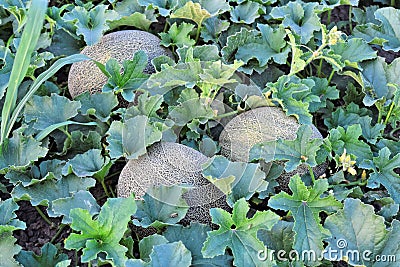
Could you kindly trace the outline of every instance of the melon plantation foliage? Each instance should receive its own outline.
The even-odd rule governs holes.
[[[0,0],[0,102],[1,108],[0,157],[0,266],[175,266],[352,266],[383,267],[400,266],[400,58],[400,2],[396,0],[123,0],[94,1]],[[17,236],[29,227],[20,211],[24,206],[34,207],[49,227],[57,229],[41,247],[41,252],[29,250]]]

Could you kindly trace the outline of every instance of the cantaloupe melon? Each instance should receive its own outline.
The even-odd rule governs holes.
[[[151,60],[156,57],[163,55],[171,56],[170,51],[160,45],[160,39],[156,36],[148,32],[136,30],[124,30],[104,35],[100,41],[94,45],[86,47],[80,52],[99,62],[105,64],[110,58],[114,58],[121,63],[125,60],[131,60],[135,52],[142,50],[148,55],[148,64],[144,71],[146,73],[153,73],[155,70],[151,63]],[[81,62],[75,63],[71,66],[68,77],[68,86],[70,94],[73,98],[82,93],[88,91],[91,93],[100,92],[102,88],[107,81],[107,78],[95,64],[93,61],[85,61]]]
[[[117,187],[118,196],[123,197],[128,197],[134,191],[136,198],[140,199],[151,185],[188,185],[194,187],[187,192],[183,196],[190,208],[186,216],[181,222],[187,224],[192,221],[196,221],[212,225],[209,213],[210,208],[218,207],[228,209],[224,194],[215,186],[202,176],[202,164],[208,160],[208,157],[191,148],[181,144],[166,142],[161,142],[151,146],[146,154],[136,159],[129,160],[120,175]]]
[[[219,143],[221,147],[221,154],[233,161],[237,161],[248,162],[250,149],[257,143],[276,140],[280,138],[287,140],[292,140],[296,139],[296,133],[300,125],[294,117],[286,115],[280,107],[262,107],[247,111],[235,117],[227,123],[220,135],[219,139]],[[281,186],[278,190],[290,191],[287,186],[291,176],[297,174],[302,175],[308,172],[308,168],[305,164],[301,164],[295,171],[288,173],[283,172],[277,180]],[[326,163],[312,168],[316,177],[322,175],[326,169]],[[312,138],[322,138],[321,134],[316,127],[312,124],[313,133]],[[282,165],[284,162],[277,162]],[[263,169],[268,169],[268,165]]]

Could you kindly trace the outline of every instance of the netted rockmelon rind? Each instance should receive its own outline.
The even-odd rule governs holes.
[[[148,55],[148,64],[144,71],[146,73],[153,73],[155,70],[151,63],[151,60],[156,57],[163,55],[170,56],[172,55],[169,50],[160,45],[160,39],[156,36],[148,32],[136,30],[124,30],[104,35],[100,41],[94,45],[85,47],[81,52],[91,58],[104,64],[111,58],[115,58],[118,62],[122,63],[123,60],[131,60],[135,52],[142,50]],[[96,92],[101,92],[102,88],[107,81],[107,78],[95,64],[93,61],[84,61],[82,62],[74,63],[71,67],[68,77],[68,86],[70,94],[73,98],[80,94],[88,91],[92,94]]]
[[[294,117],[288,116],[278,107],[261,107],[243,113],[235,117],[227,123],[220,135],[219,142],[221,149],[221,154],[233,161],[240,161],[247,162],[249,159],[249,152],[253,145],[261,142],[277,140],[279,138],[287,140],[292,140],[296,139],[296,133],[300,125]],[[291,176],[297,174],[302,175],[308,172],[308,168],[305,164],[301,164],[295,171],[288,173],[283,173],[277,180],[280,185],[280,190],[290,192],[287,186]],[[312,168],[316,177],[322,175],[326,169],[326,163]],[[312,138],[323,138],[321,134],[315,126],[311,124],[313,132]],[[278,162],[280,165],[284,162]]]
[[[225,195],[215,186],[202,176],[202,164],[208,160],[208,157],[189,147],[177,143],[161,142],[151,146],[146,154],[136,159],[129,160],[120,175],[117,187],[117,192],[119,197],[127,197],[134,193],[137,199],[141,198],[149,187],[153,185],[178,185],[185,184],[193,187],[187,192],[183,196],[190,208],[186,216],[181,222],[187,224],[192,221],[196,221],[211,225],[211,218],[209,214],[209,209],[217,207],[221,208],[228,209],[225,199]]]

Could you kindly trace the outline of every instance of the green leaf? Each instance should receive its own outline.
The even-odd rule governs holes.
[[[17,267],[22,266],[17,262],[15,261],[14,256],[18,254],[20,252],[21,248],[20,246],[15,244],[17,240],[13,237],[11,232],[3,232],[5,233],[0,233],[0,249],[1,253],[0,262],[0,266],[5,267]]]
[[[117,2],[115,6],[115,10],[120,16],[119,20],[114,20],[107,22],[111,30],[120,26],[132,26],[138,28],[142,30],[148,31],[151,23],[156,22],[156,15],[154,14],[155,10],[151,8],[146,9],[145,7],[140,6],[137,0],[126,0],[119,2]]]
[[[229,28],[229,22],[225,20],[222,20],[215,16],[208,19],[203,23],[204,25],[201,30],[201,37],[203,38],[204,42],[212,41],[216,43],[221,33]],[[212,3],[216,1],[212,0]]]
[[[162,136],[162,130],[160,124],[151,124],[148,117],[141,115],[135,117],[127,120],[123,123],[119,121],[113,121],[107,133],[108,134],[107,141],[109,145],[108,148],[110,155],[112,159],[124,156],[128,159],[136,159],[147,152],[146,147],[161,140]]]
[[[295,223],[281,220],[273,226],[271,230],[260,230],[258,233],[258,237],[262,242],[268,246],[268,248],[274,251],[274,256],[278,256],[275,253],[280,250],[284,250],[288,256],[290,252],[294,243],[294,238],[295,234],[293,231],[293,224]]]
[[[370,146],[364,142],[359,139],[362,134],[362,130],[360,124],[355,124],[347,127],[347,130],[340,126],[335,129],[330,129],[328,138],[332,145],[332,148],[336,155],[341,155],[346,148],[347,153],[355,155],[356,157],[357,164],[360,164],[363,160],[372,159],[372,154]]]
[[[165,17],[169,15],[175,8],[177,8],[180,3],[179,1],[175,0],[138,0],[138,2],[141,6],[149,8],[157,8],[160,14],[161,15]]]
[[[366,108],[362,108],[360,109],[358,105],[352,102],[349,104],[344,108],[345,107],[340,107],[335,110],[330,116],[324,119],[324,123],[327,127],[331,129],[340,126],[347,130],[348,125],[358,124],[361,118],[368,117],[372,116],[372,112]]]
[[[21,183],[25,187],[29,186],[42,181],[49,179],[49,180],[54,179],[60,179],[62,175],[62,169],[66,162],[54,159],[55,160],[51,160],[43,161],[38,166],[33,164],[29,170],[9,170],[5,176],[9,181],[15,185]]]
[[[315,112],[322,108],[326,107],[326,101],[329,99],[334,100],[339,98],[339,90],[335,87],[337,86],[329,86],[329,81],[325,78],[311,77],[315,84],[311,89],[312,94],[318,96],[320,100],[320,102],[310,102],[309,107],[309,111],[311,112]]]
[[[68,255],[61,253],[57,250],[56,246],[50,243],[46,243],[41,249],[41,254],[37,255],[30,251],[25,251],[23,250],[18,254],[17,259],[24,267],[35,267],[39,266],[44,267],[52,267],[57,265],[57,263],[68,260]]]
[[[360,118],[359,123],[361,125],[362,131],[362,136],[371,144],[376,144],[377,140],[380,139],[385,128],[385,125],[380,123],[376,123],[373,127],[371,123],[373,118],[369,117],[365,116],[365,117]]]
[[[246,44],[254,43],[252,42],[256,41],[256,38],[257,34],[258,34],[256,30],[249,30],[243,27],[239,31],[232,35],[228,36],[226,44],[222,49],[221,52],[224,59],[228,62],[233,62],[234,59],[241,59],[236,57],[236,54],[239,48]]]
[[[282,26],[288,27],[295,33],[299,36],[302,44],[308,43],[312,38],[315,31],[319,31],[321,28],[320,24],[320,20],[315,11],[315,10],[318,5],[317,3],[311,3],[289,2],[286,6],[274,7],[271,11],[270,15],[275,19],[283,19]]]
[[[59,216],[63,215],[62,224],[69,224],[72,222],[72,218],[69,215],[71,210],[75,208],[79,208],[83,209],[88,210],[91,215],[96,215],[100,212],[100,207],[97,203],[96,200],[89,191],[84,191],[82,190],[75,193],[70,197],[62,198],[57,199],[52,202],[52,210],[55,215]]]
[[[207,232],[211,231],[211,228],[209,226],[197,223],[191,223],[189,227],[184,227],[180,225],[168,226],[166,230],[163,232],[163,236],[170,242],[176,242],[181,241],[185,246],[192,254],[192,265],[197,266],[203,267],[208,266],[218,266],[222,267],[227,266],[231,266],[232,257],[226,254],[213,257],[214,258],[204,258],[201,251],[203,244],[206,240],[207,236]]]
[[[160,44],[166,46],[166,47],[173,46],[181,47],[186,46],[191,46],[195,44],[195,40],[194,40],[190,38],[190,34],[194,28],[194,25],[188,23],[182,22],[178,27],[176,22],[171,26],[167,33],[160,33],[161,40]]]
[[[337,55],[341,56],[341,60],[347,66],[361,69],[357,63],[367,60],[373,59],[377,57],[375,52],[363,39],[359,38],[354,38],[342,43],[340,42],[334,45],[330,46],[331,50]]]
[[[112,260],[116,266],[124,266],[127,259],[125,255],[127,248],[119,244],[127,228],[128,224],[136,210],[136,206],[133,198],[109,198],[102,207],[98,216],[94,221],[88,210],[78,208],[71,210],[70,215],[72,219],[71,229],[81,233],[72,233],[65,241],[65,248],[78,250],[83,248],[83,253],[81,258],[82,262],[88,262],[95,259],[99,253],[106,252],[106,259]]]
[[[12,68],[14,61],[14,56],[8,48],[1,46],[0,47],[0,66],[1,64],[0,73],[0,99],[3,97],[9,82],[10,77]]]
[[[151,96],[150,97],[148,92],[145,92],[139,96],[137,100],[138,103],[128,108],[127,109],[125,113],[124,119],[126,120],[136,117],[134,116],[142,115],[146,116],[150,118],[160,118],[156,112],[160,109],[164,99],[162,95],[157,95]]]
[[[5,139],[3,143],[0,147],[0,171],[6,170],[10,168],[23,168],[42,157],[46,156],[48,149],[41,146],[41,142],[36,141],[32,136],[26,137],[20,133],[15,132],[12,138]]]
[[[197,97],[183,102],[176,106],[173,110],[169,112],[169,115],[176,125],[183,126],[195,119],[199,119],[199,122],[203,124],[214,117],[214,112],[205,98],[201,98]],[[194,89],[189,88],[184,90],[189,91]]]
[[[141,240],[140,239],[139,246],[140,258],[145,261],[150,261],[150,255],[153,250],[154,245],[155,246],[169,243],[167,239],[165,237],[158,234],[155,234],[145,237]]]
[[[202,46],[186,47],[182,47],[177,49],[177,53],[178,53],[180,59],[179,62],[188,62],[187,59],[189,55],[193,57],[193,59],[198,59],[201,61],[216,61],[220,60],[219,50],[217,46],[215,45],[200,45]]]
[[[394,220],[391,226],[392,226],[389,233],[387,234],[385,247],[380,251],[379,255],[393,256],[394,255],[395,257],[393,262],[393,257],[391,260],[385,261],[375,262],[373,266],[376,267],[389,267],[394,264],[394,262],[398,262],[398,260],[400,257],[400,249],[399,242],[400,244],[400,239],[398,234],[400,230],[400,223],[398,220]]]
[[[247,2],[241,4],[235,7],[231,12],[231,18],[232,22],[239,23],[251,24],[252,23],[259,17],[261,12],[259,11],[265,9],[263,6],[256,2],[251,1],[247,1]]]
[[[76,155],[75,157],[69,160],[63,169],[63,175],[67,175],[73,173],[79,177],[86,177],[95,176],[99,173],[103,171],[104,168],[106,168],[110,161],[109,158],[104,158],[101,154],[101,150],[97,149],[91,149],[84,153]]]
[[[353,36],[362,38],[372,44],[377,44],[383,46],[383,49],[387,51],[390,50],[396,52],[400,51],[400,28],[396,22],[400,20],[400,10],[396,9],[393,7],[385,7],[379,9],[375,11],[375,18],[382,23],[378,25],[372,23],[368,23],[364,25],[359,25],[354,28]]]
[[[246,63],[253,58],[257,59],[259,63],[260,67],[266,66],[270,59],[279,64],[285,64],[287,59],[290,48],[285,40],[286,34],[285,29],[281,26],[275,29],[270,26],[266,24],[257,24],[257,26],[260,30],[261,36],[257,35],[256,39],[243,45],[238,48],[235,58],[242,60]],[[254,3],[253,1],[248,3]]]
[[[227,195],[227,201],[230,206],[233,206],[235,202],[242,198],[248,200],[256,193],[264,192],[268,186],[268,182],[264,180],[265,178],[265,173],[261,171],[259,164],[239,162],[232,162],[222,156],[215,156],[210,161],[203,165],[203,169],[202,173],[204,177],[218,187],[223,192]],[[220,180],[225,180],[229,178],[228,185],[224,185],[223,187],[219,184]]]
[[[125,267],[166,267],[187,266],[191,266],[191,254],[189,250],[185,247],[181,241],[177,242],[165,244],[162,244],[154,246],[152,251],[150,255],[150,262],[145,262],[141,260],[135,259],[129,259],[126,263]]]
[[[109,28],[107,21],[117,20],[119,17],[118,13],[112,10],[107,10],[107,5],[97,5],[89,11],[83,7],[79,6],[75,6],[73,10],[65,14],[62,18],[66,21],[73,21],[77,28],[75,34],[83,36],[85,41],[87,45],[93,45],[98,42],[101,38],[104,32],[108,30]]]
[[[196,26],[201,27],[203,21],[208,18],[212,16],[211,15],[207,10],[202,8],[202,6],[198,3],[193,3],[192,1],[188,1],[184,6],[180,8],[175,10],[171,15],[170,18],[175,18],[188,19],[193,21],[198,25]]]
[[[56,217],[56,215],[52,213],[52,201],[59,199],[69,197],[74,193],[95,186],[95,180],[90,178],[80,178],[73,175],[69,175],[58,180],[46,180],[42,182],[26,187],[24,187],[20,184],[15,187],[12,192],[14,199],[21,200],[29,200],[33,206],[43,205],[48,206],[47,211],[49,216]]]
[[[200,0],[194,2],[199,2],[201,6],[202,7],[208,11],[212,17],[223,13],[230,10],[230,6],[228,2],[229,1],[223,0]]]
[[[148,58],[145,52],[140,50],[134,54],[132,60],[124,60],[122,63],[122,67],[123,73],[121,73],[121,66],[116,59],[111,58],[107,62],[105,66],[105,73],[109,78],[107,82],[104,86],[102,90],[104,92],[108,92],[121,93],[124,99],[132,103],[134,99],[134,95],[133,91],[137,89],[147,80],[149,75],[144,73],[143,72],[146,67],[148,63]]]
[[[54,94],[50,96],[52,97],[44,96],[43,97],[34,95],[31,100],[26,103],[24,112],[25,122],[29,122],[34,121],[33,127],[38,130],[43,130],[50,126],[55,124],[64,122],[78,114],[78,110],[82,105],[77,101],[72,101],[65,97]]]
[[[269,230],[279,220],[279,216],[270,211],[257,211],[251,218],[247,218],[247,214],[250,209],[244,197],[235,203],[231,214],[221,208],[214,208],[210,210],[212,218],[212,222],[219,225],[219,229],[207,233],[207,237],[202,249],[202,253],[205,258],[212,258],[220,255],[224,255],[227,247],[231,249],[234,257],[234,265],[239,267],[244,266],[264,266],[273,266],[274,261],[260,262],[257,256],[259,251],[265,248],[263,243],[257,237],[258,230],[263,229]]]
[[[90,131],[86,134],[84,134],[80,131],[72,131],[69,136],[64,140],[63,149],[60,155],[65,155],[66,158],[72,158],[78,154],[82,154],[91,149],[102,149],[102,145],[101,141],[102,137],[99,133],[94,131]]]
[[[274,160],[288,160],[285,163],[285,171],[290,172],[296,170],[298,166],[305,163],[311,167],[315,167],[317,165],[316,158],[316,154],[323,142],[322,138],[312,138],[313,131],[310,125],[301,125],[296,132],[297,138],[294,140],[285,140],[280,138],[276,141],[268,141],[254,145],[250,151],[249,157],[251,161],[257,159],[263,159],[267,162]]]
[[[94,115],[98,119],[103,122],[105,122],[109,120],[111,112],[118,104],[117,97],[112,92],[108,92],[91,94],[88,92],[79,95],[74,99],[80,101],[81,105],[80,110],[81,115]]]
[[[263,91],[271,91],[273,100],[278,102],[282,107],[285,111],[288,116],[293,115],[297,118],[301,124],[312,124],[312,116],[309,110],[309,105],[312,103],[321,103],[321,99],[316,95],[312,94],[312,89],[315,85],[314,80],[310,79],[301,79],[295,76],[286,76],[288,75],[279,77],[277,82],[273,83],[269,82],[266,86],[268,87]]]
[[[357,251],[361,253],[368,251],[372,252],[367,256],[372,258],[381,252],[385,244],[385,236],[388,232],[385,226],[383,217],[375,215],[373,206],[364,204],[358,199],[347,198],[344,202],[344,207],[335,214],[328,217],[325,222],[325,227],[330,230],[332,236],[328,239],[329,245],[327,249],[336,250],[342,252],[344,256],[349,251]],[[353,265],[357,265],[372,266],[373,261],[367,261],[362,257],[357,258],[355,257],[348,257],[348,262]],[[336,254],[337,260],[339,260],[337,253]],[[329,259],[329,255],[324,256]]]
[[[22,229],[23,231],[26,227],[26,223],[17,219],[17,214],[16,216],[15,211],[19,209],[19,207],[15,201],[11,198],[3,201],[0,200],[0,214],[2,214],[2,216],[0,219],[0,235],[5,232],[11,232],[15,230]]]
[[[364,162],[361,166],[368,169],[372,169],[375,171],[370,174],[368,181],[368,188],[378,188],[382,184],[388,191],[390,195],[395,201],[398,204],[400,204],[400,197],[398,193],[400,189],[400,176],[393,169],[400,167],[400,154],[395,154],[391,159],[390,157],[391,153],[388,147],[380,149],[378,157],[375,157],[371,160]]]
[[[334,199],[333,195],[321,197],[328,188],[328,181],[325,179],[320,179],[316,180],[312,188],[308,189],[297,174],[290,179],[289,188],[294,194],[290,195],[285,192],[281,192],[277,195],[273,196],[268,202],[268,206],[275,209],[279,209],[291,212],[295,221],[293,229],[296,234],[293,247],[301,256],[303,251],[312,251],[316,253],[316,255],[321,255],[323,248],[323,238],[327,237],[328,233],[326,229],[324,229],[320,223],[319,213],[323,211],[329,214],[338,210],[342,207],[341,203]],[[311,259],[310,261],[306,260],[307,264],[312,265],[319,264]]]
[[[366,94],[362,102],[367,106],[372,106],[377,101],[383,99],[384,101],[392,98],[395,93],[395,88],[387,85],[390,83],[400,85],[398,78],[400,74],[399,68],[400,66],[400,59],[394,60],[391,64],[387,64],[384,58],[378,57],[376,60],[363,63],[361,65],[363,69],[361,73],[363,92]]]
[[[135,215],[134,224],[146,228],[150,226],[158,228],[167,225],[174,225],[184,218],[189,208],[188,204],[182,197],[183,194],[189,190],[182,186],[165,186],[161,185],[151,187],[148,189],[143,197],[144,201],[137,201],[138,209]]]

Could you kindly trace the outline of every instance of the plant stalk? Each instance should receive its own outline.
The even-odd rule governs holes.
[[[38,206],[34,206],[37,211],[42,218],[51,226],[53,226],[53,224],[46,215],[42,212]]]
[[[52,238],[50,241],[50,243],[53,243],[58,237],[61,233],[64,228],[65,228],[66,224],[60,224],[60,225],[57,232],[56,233]]]
[[[315,183],[315,176],[313,171],[310,165],[308,163],[307,166],[312,180],[313,186]]]

